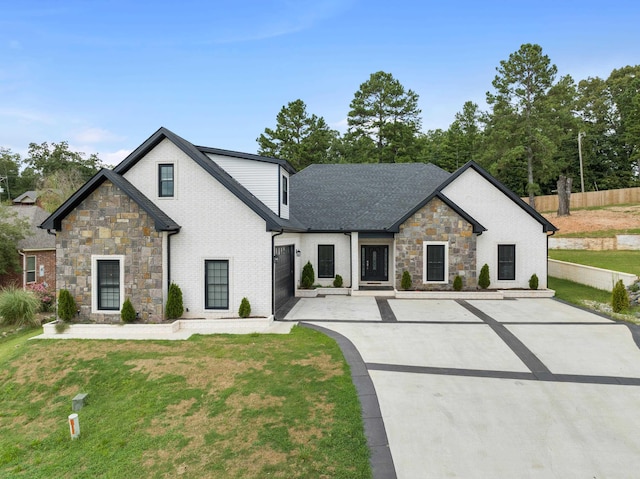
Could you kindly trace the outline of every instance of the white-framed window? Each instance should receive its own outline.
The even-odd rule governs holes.
[[[26,257],[26,266],[25,270],[26,276],[26,283],[32,283],[36,281],[36,255],[31,255]]]
[[[205,309],[229,310],[229,260],[205,260]]]
[[[92,255],[92,267],[91,271],[92,281],[92,313],[119,313],[124,299],[124,255]]]
[[[318,278],[333,278],[335,275],[335,245],[326,245],[318,245]]]
[[[425,241],[423,244],[423,283],[437,283],[444,284],[448,283],[448,242],[435,242]]]
[[[516,280],[516,248],[515,244],[498,244],[498,274],[497,276],[498,280]]]

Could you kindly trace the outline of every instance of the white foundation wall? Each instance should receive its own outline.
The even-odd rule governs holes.
[[[334,245],[334,274],[338,274],[342,276],[343,280],[343,287],[351,287],[351,249],[350,236],[342,233],[306,233],[301,235],[301,241],[300,245],[301,255],[297,262],[300,264],[300,270],[296,272],[296,287],[298,287],[301,279],[301,269],[309,260],[313,266],[315,277],[315,283],[324,286],[333,286],[333,282],[335,278],[318,278],[318,245]]]
[[[272,294],[271,233],[266,231],[265,221],[166,138],[127,172],[124,176],[146,196],[182,227],[178,234],[171,236],[170,267],[171,280],[182,288],[184,307],[188,308],[183,317],[192,318],[218,318],[236,316],[242,298],[247,296],[252,308],[251,316],[270,316],[272,309]],[[225,310],[205,309],[205,260],[229,260],[229,308]],[[159,163],[174,163],[175,195],[171,198],[158,198],[158,167]]]
[[[529,279],[535,273],[539,279],[539,288],[547,288],[547,235],[543,230],[543,226],[502,192],[470,167],[443,190],[444,194],[487,229],[477,239],[477,272],[478,276],[483,265],[488,263],[490,272],[490,289],[529,288]],[[512,281],[497,281],[497,266],[498,244],[514,244],[516,253],[516,279]]]

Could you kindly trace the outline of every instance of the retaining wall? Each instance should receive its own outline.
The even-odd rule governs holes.
[[[640,250],[640,235],[617,235],[613,238],[573,238],[551,237],[548,240],[548,249],[554,249],[585,250],[597,251],[608,250]]]
[[[565,279],[578,283],[594,287],[602,290],[611,291],[613,287],[618,280],[622,280],[625,286],[630,286],[636,281],[637,277],[632,274],[624,273],[610,270],[549,259],[548,262],[548,275],[556,278]]]

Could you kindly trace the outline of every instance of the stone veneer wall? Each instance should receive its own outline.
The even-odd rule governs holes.
[[[102,323],[120,321],[120,314],[92,313],[91,255],[124,255],[124,298],[120,298],[122,302],[129,297],[135,310],[140,313],[140,319],[145,322],[159,322],[163,320],[162,271],[162,234],[155,230],[154,221],[126,194],[110,182],[106,181],[62,221],[61,231],[57,232],[56,244],[57,252],[57,289],[68,289],[74,298],[80,310],[80,320]]]
[[[396,235],[396,269],[395,288],[400,290],[403,271],[408,270],[412,277],[412,289],[423,290],[452,290],[454,277],[459,274],[463,280],[463,289],[473,289],[477,288],[476,267],[476,236],[473,232],[472,225],[465,220],[438,198],[435,198],[405,221],[400,227],[400,231]],[[449,284],[423,284],[423,241],[448,241]]]

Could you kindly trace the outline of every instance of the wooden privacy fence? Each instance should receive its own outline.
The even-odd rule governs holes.
[[[581,193],[572,193],[570,199],[570,209],[592,207],[596,207],[620,204],[629,204],[640,203],[640,187],[617,189],[597,191]],[[547,195],[545,196],[539,196],[535,197],[536,207],[537,211],[542,212],[557,211],[558,207],[558,195]],[[528,197],[521,198],[528,203]]]

